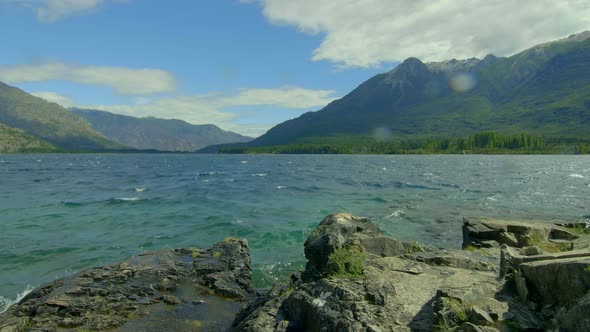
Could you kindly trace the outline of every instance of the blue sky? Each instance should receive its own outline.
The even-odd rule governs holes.
[[[586,1],[557,5],[539,0],[518,2],[454,1],[401,1],[379,0],[338,1],[316,0],[263,0],[259,1],[209,0],[150,1],[140,0],[0,0],[0,37],[4,43],[0,55],[0,80],[62,105],[95,108],[128,115],[179,118],[195,124],[214,123],[223,128],[254,136],[260,135],[273,125],[311,110],[319,110],[333,99],[341,97],[373,75],[390,69],[410,55],[428,61],[481,56],[489,53],[507,55],[542,42],[588,29],[590,9]],[[488,17],[503,12],[501,23]]]

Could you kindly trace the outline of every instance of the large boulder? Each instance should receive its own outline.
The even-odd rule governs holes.
[[[221,330],[229,328],[231,322],[243,303],[254,295],[251,280],[249,248],[246,240],[227,239],[208,249],[191,248],[173,250],[169,249],[141,254],[125,261],[113,265],[86,270],[74,275],[54,281],[34,290],[0,316],[0,331],[5,332],[31,329],[44,331],[65,330],[104,330],[116,328],[120,331],[137,331],[146,329],[188,331],[199,329]]]
[[[471,320],[462,322],[454,327],[474,328],[485,331],[493,328],[487,325],[502,325],[506,319],[519,319],[519,315],[508,315],[508,310],[516,305],[509,296],[499,301],[496,296],[504,284],[497,277],[495,259],[491,259],[481,252],[465,252],[457,250],[443,250],[420,245],[414,242],[403,242],[384,235],[379,230],[369,219],[345,214],[334,214],[326,217],[312,233],[305,243],[305,254],[309,261],[301,279],[294,274],[290,285],[275,288],[263,298],[252,303],[239,314],[234,322],[233,329],[239,331],[427,331],[436,328],[437,322],[433,305],[441,291],[463,299],[470,304]]]
[[[303,275],[305,279],[317,279],[325,274],[330,255],[342,248],[357,247],[361,247],[366,253],[382,257],[389,256],[397,256],[405,254],[408,251],[402,242],[389,237],[383,236],[378,226],[372,223],[368,218],[355,216],[345,213],[330,214],[322,220],[305,242],[304,247],[305,256],[308,260],[305,271]]]

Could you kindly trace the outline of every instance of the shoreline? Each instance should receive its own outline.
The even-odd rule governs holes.
[[[411,241],[400,241],[385,235],[369,219],[343,214],[334,214],[326,217],[305,241],[306,268],[265,292],[253,288],[248,241],[229,238],[207,249],[189,248],[144,253],[117,264],[85,270],[38,287],[0,316],[0,331],[17,331],[40,327],[50,330],[73,331],[77,329],[130,331],[142,327],[144,323],[176,322],[174,330],[209,329],[241,331],[268,331],[297,329],[314,330],[401,330],[427,328],[444,331],[441,326],[454,328],[515,330],[515,326],[534,328],[557,327],[569,331],[567,319],[590,325],[590,317],[577,317],[588,309],[582,298],[584,289],[590,294],[590,274],[584,269],[590,262],[590,236],[586,232],[586,224],[557,225],[487,219],[465,219],[463,223],[463,250],[441,249]],[[544,269],[556,267],[568,272],[568,280],[579,280],[578,286],[565,285],[558,279],[548,281]],[[427,288],[422,280],[430,280]],[[540,285],[555,283],[549,288]]]

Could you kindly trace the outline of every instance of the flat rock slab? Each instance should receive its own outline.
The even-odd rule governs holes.
[[[228,329],[234,316],[243,302],[254,295],[251,280],[249,248],[246,240],[228,239],[214,245],[209,249],[169,249],[145,253],[113,265],[86,270],[74,275],[54,281],[34,290],[0,316],[0,331],[4,332],[30,329],[44,331],[110,330],[119,331],[178,331],[207,330],[216,331]]]

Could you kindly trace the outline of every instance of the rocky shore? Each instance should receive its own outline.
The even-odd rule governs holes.
[[[465,219],[463,223],[463,250],[440,249],[415,242],[398,240],[384,235],[369,219],[345,214],[334,214],[326,217],[316,228],[304,244],[307,265],[304,270],[265,292],[255,291],[252,285],[248,241],[229,238],[207,249],[189,248],[146,253],[114,265],[84,271],[73,276],[57,280],[38,288],[0,315],[0,332],[17,331],[82,331],[97,330],[120,331],[430,331],[590,331],[590,236],[584,223],[556,225],[546,223],[483,219]]]

